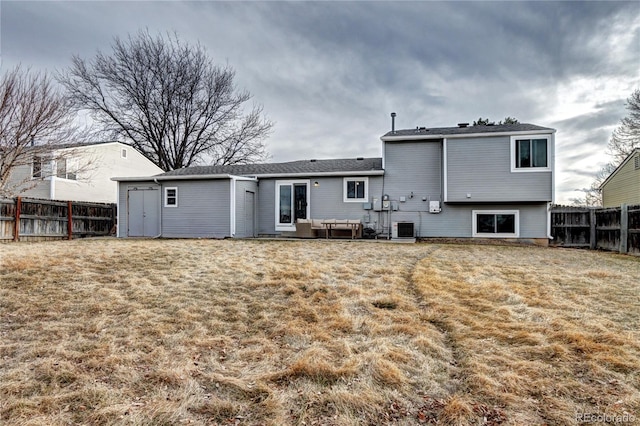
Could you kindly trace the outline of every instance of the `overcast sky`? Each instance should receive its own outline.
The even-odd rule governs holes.
[[[2,72],[20,63],[35,70],[61,70],[69,65],[72,54],[91,59],[98,49],[108,53],[114,36],[125,37],[147,27],[151,33],[174,31],[185,41],[202,43],[214,61],[235,67],[238,85],[250,91],[276,126],[267,143],[273,162],[301,159],[380,156],[380,136],[390,130],[390,112],[397,112],[396,128],[445,127],[488,117],[495,122],[512,115],[522,122],[557,128],[556,201],[562,203],[581,194],[574,190],[589,186],[596,172],[609,160],[604,153],[608,138],[625,114],[625,99],[640,86],[640,2],[170,2],[18,2],[2,0],[0,4],[0,48]]]

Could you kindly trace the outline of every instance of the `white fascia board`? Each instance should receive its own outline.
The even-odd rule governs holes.
[[[447,134],[449,135],[439,134],[411,135],[403,136],[382,136],[380,140],[388,142],[414,140],[420,140],[441,139],[445,138],[450,139],[473,138],[482,137],[509,136],[517,136],[535,134],[555,134],[556,130],[552,129],[550,130],[532,130],[512,132],[500,132],[480,133],[458,134]]]
[[[640,148],[635,148],[625,159],[622,163],[616,167],[614,171],[607,177],[599,187],[601,191],[607,183],[608,184],[611,179],[633,158],[637,153],[640,154]]]
[[[115,177],[111,178],[112,181],[133,182],[145,181],[154,180],[162,181],[173,180],[191,180],[214,179],[229,179],[234,176],[227,174],[213,174],[211,175],[181,175],[159,176],[135,177]]]
[[[334,172],[318,172],[296,173],[282,173],[264,174],[260,174],[254,175],[258,178],[278,178],[301,177],[329,177],[366,176],[379,176],[384,175],[384,170],[369,170],[367,171],[356,171]]]
[[[257,181],[261,178],[279,178],[302,177],[327,177],[336,176],[340,177],[349,176],[380,176],[384,174],[384,170],[370,170],[366,171],[327,172],[291,173],[256,174],[249,176],[240,176],[228,174],[194,175],[181,175],[159,176],[137,177],[115,177],[111,178],[112,181],[133,182],[155,180],[161,181],[174,180],[196,180],[219,179],[229,179],[233,178],[237,180]]]

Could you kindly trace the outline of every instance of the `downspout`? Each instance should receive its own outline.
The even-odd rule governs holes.
[[[161,238],[162,236],[163,222],[163,207],[162,209],[163,203],[163,196],[164,198],[162,182],[161,184],[156,177],[153,180],[156,184],[160,186],[160,203],[159,207],[160,215],[160,225],[159,234],[151,238]]]
[[[56,176],[51,175],[49,179],[50,179],[50,191],[49,196],[50,200],[55,200],[55,182]]]

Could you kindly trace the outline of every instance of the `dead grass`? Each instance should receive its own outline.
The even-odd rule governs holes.
[[[287,242],[186,240],[182,241],[106,240],[0,245],[0,423],[42,425],[83,424],[312,424],[335,425],[388,424],[574,424],[576,412],[640,415],[640,306],[639,293],[640,261],[636,258],[591,252],[536,248],[458,245],[387,245],[316,241]]]

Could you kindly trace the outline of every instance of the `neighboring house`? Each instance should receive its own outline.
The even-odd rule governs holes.
[[[45,156],[35,156],[31,165],[18,167],[12,172],[11,179],[16,182],[25,182],[19,195],[27,197],[60,200],[112,203],[117,201],[117,183],[110,179],[115,176],[133,176],[158,174],[164,171],[129,145],[118,142],[102,142],[100,143],[70,144],[57,149],[52,156],[55,160],[49,159]]]
[[[415,237],[447,237],[464,238],[479,237],[510,238],[547,241],[550,228],[549,206],[554,200],[554,129],[527,124],[480,126],[462,125],[458,127],[391,131],[382,137],[382,158],[309,160],[281,163],[228,166],[190,167],[153,176],[114,178],[119,182],[118,236],[207,237],[248,237],[262,235],[279,235],[296,230],[296,219],[359,219],[366,226],[384,235],[391,235],[398,222]]]
[[[626,158],[609,176],[600,186],[602,197],[604,207],[617,207],[623,204],[634,205],[640,204],[640,148],[635,148]]]

